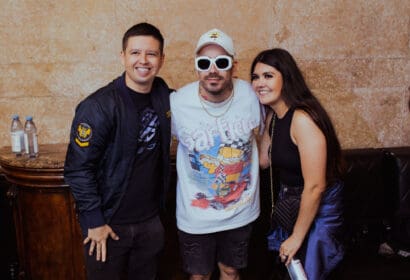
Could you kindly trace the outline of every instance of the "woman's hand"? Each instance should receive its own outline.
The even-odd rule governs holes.
[[[285,264],[286,266],[290,264],[291,259],[295,256],[301,246],[303,242],[304,241],[299,239],[293,235],[292,235],[282,243],[279,250],[279,255],[281,259],[281,261],[286,263]]]

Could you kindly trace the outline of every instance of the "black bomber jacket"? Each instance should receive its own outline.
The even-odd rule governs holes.
[[[130,137],[127,137],[128,125],[137,121],[135,112],[131,108],[132,101],[125,89],[125,76],[124,74],[87,97],[77,106],[71,129],[70,138],[64,168],[64,179],[69,186],[75,200],[81,226],[84,233],[90,228],[94,228],[109,223],[111,218],[119,206],[122,196],[125,192],[130,176],[136,153],[128,148],[134,145],[129,145]],[[160,126],[162,165],[162,170],[159,174],[163,177],[160,201],[163,207],[165,203],[166,192],[169,184],[170,164],[170,140],[171,136],[169,94],[171,90],[161,78],[155,77],[151,93],[152,106],[158,115]]]

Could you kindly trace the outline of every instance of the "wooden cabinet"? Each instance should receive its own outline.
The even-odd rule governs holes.
[[[39,279],[43,280],[52,279],[85,279],[85,270],[81,231],[77,221],[74,202],[68,187],[64,182],[63,175],[63,168],[67,144],[51,144],[49,145],[40,145],[39,149],[40,153],[38,158],[30,159],[24,157],[16,158],[9,147],[0,148],[0,165],[10,186],[8,195],[13,204],[13,213],[16,230],[17,247],[19,259],[19,279]]]

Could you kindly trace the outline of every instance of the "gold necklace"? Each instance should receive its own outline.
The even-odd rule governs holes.
[[[226,107],[225,111],[220,114],[216,115],[208,111],[205,106],[207,104],[205,104],[202,96],[199,89],[198,96],[199,94],[199,97],[200,103],[204,111],[210,116],[216,118],[222,117],[224,115],[228,112],[233,102],[234,96],[234,90],[232,89],[231,93],[227,100],[224,102],[228,103],[227,107]],[[224,107],[226,105],[225,103]]]

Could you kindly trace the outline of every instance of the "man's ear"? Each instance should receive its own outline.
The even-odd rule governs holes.
[[[235,59],[233,60],[232,73],[232,78],[238,79],[236,78],[238,78],[239,68],[239,64],[237,60]]]
[[[160,67],[161,69],[164,64],[165,60],[165,55],[163,52],[161,55],[161,61],[159,69]]]
[[[125,54],[123,50],[120,52],[120,59],[123,66],[125,66],[125,59],[124,58]]]

